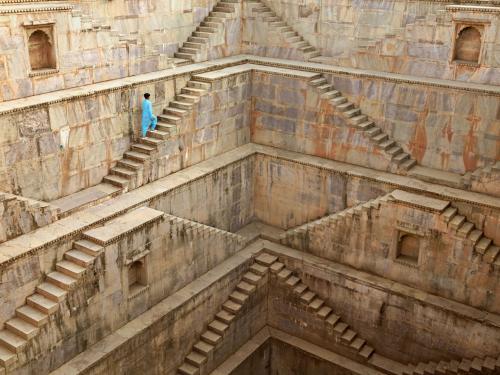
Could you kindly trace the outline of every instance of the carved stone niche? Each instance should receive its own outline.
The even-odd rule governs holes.
[[[56,45],[54,38],[54,24],[50,22],[42,24],[26,24],[24,25],[26,32],[26,40],[28,48],[28,56],[30,64],[31,72],[35,74],[41,72],[49,72],[57,70]]]
[[[129,298],[134,297],[142,292],[148,288],[147,256],[143,256],[132,260],[126,264],[127,268],[128,292]]]
[[[394,260],[405,265],[417,267],[421,260],[421,251],[423,240],[421,235],[413,231],[409,231],[398,229],[395,234],[395,239],[393,247],[392,255]]]
[[[478,23],[470,23],[465,22],[461,23],[456,23],[455,36],[453,46],[453,62],[460,64],[473,65],[478,65],[481,63],[481,59],[483,46],[483,38],[485,25]]]

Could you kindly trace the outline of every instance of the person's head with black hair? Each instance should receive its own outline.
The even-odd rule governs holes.
[[[145,99],[149,99],[150,98],[150,94],[149,93],[145,93],[144,96]]]

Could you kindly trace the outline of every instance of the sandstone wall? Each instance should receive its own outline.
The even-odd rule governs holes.
[[[289,257],[281,256],[288,268],[295,271],[307,286],[329,305],[336,314],[372,346],[380,354],[402,363],[409,362],[450,360],[466,357],[496,355],[500,350],[499,341],[500,329],[496,323],[486,323],[480,318],[476,317],[478,310],[469,311],[467,306],[458,304],[454,305],[448,301],[420,292],[350,268],[323,262],[319,258],[309,259],[307,255],[297,254]],[[345,349],[324,328],[324,321],[313,312],[307,309],[295,294],[292,289],[281,283],[270,288],[269,319],[268,324],[272,327],[276,328],[325,348],[336,348],[337,353],[349,356]]]
[[[391,138],[421,165],[446,171],[461,173],[474,170],[481,166],[490,165],[500,159],[499,149],[500,139],[497,129],[499,122],[497,114],[499,106],[498,97],[490,94],[421,84],[411,84],[367,77],[357,77],[332,73],[325,75],[331,84],[354,104]],[[252,140],[258,143],[383,170],[391,170],[390,156],[374,145],[367,134],[349,125],[327,100],[321,100],[320,93],[308,84],[307,80],[294,79],[258,72],[253,74],[253,107]]]
[[[498,74],[500,66],[497,28],[499,23],[496,15],[480,7],[460,8],[446,8],[454,2],[435,2],[425,3],[402,0],[394,0],[382,3],[370,0],[362,1],[346,0],[341,2],[330,0],[269,0],[264,1],[306,40],[319,49],[324,59],[319,60],[335,65],[420,76],[486,83],[498,84]],[[242,43],[246,51],[284,58],[300,56],[282,41],[277,43],[272,37],[267,44],[264,34],[265,28],[263,21],[253,20],[254,13],[248,10],[245,14],[245,27],[251,30],[244,30]],[[484,26],[482,38],[483,43],[479,65],[457,63],[453,61],[453,47],[456,28],[463,24],[472,24],[475,22]]]
[[[53,200],[99,183],[102,179],[130,147],[131,138],[139,135],[143,93],[150,92],[155,114],[159,114],[189,80],[190,74],[184,74],[133,85],[125,85],[115,90],[104,90],[93,95],[75,96],[59,102],[48,101],[27,110],[8,111],[0,115],[0,189],[36,199]],[[226,82],[203,97],[198,107],[193,111],[191,117],[185,119],[178,135],[165,142],[153,167],[146,172],[146,181],[158,178],[248,142],[249,138],[249,122],[250,94],[248,77],[242,76],[238,80]]]
[[[0,40],[2,45],[0,71],[0,101],[5,101],[100,82],[171,68],[173,55],[208,14],[217,2],[213,0],[165,1],[156,0],[145,3],[134,1],[119,0],[111,2],[88,1],[80,2],[72,2],[50,9],[41,5],[35,5],[26,12],[24,5],[15,4],[10,6],[14,14],[6,11],[0,20]],[[49,69],[31,70],[28,48],[28,29],[37,27],[44,30],[52,28],[51,43],[55,52],[55,65]],[[215,37],[211,38],[209,53],[203,57],[212,59],[240,53],[240,25],[239,8],[238,10]]]

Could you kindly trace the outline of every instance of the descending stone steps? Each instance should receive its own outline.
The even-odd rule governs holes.
[[[494,263],[500,266],[500,257],[498,257],[500,251],[500,247],[494,243],[492,239],[486,237],[482,231],[476,227],[473,223],[469,222],[465,216],[459,214],[457,208],[450,206],[441,215],[443,219],[447,224],[450,230],[456,233],[457,237],[471,241],[474,251],[482,256],[483,260],[490,264]]]
[[[208,49],[211,38],[221,31],[224,27],[225,20],[236,12],[235,4],[239,3],[239,0],[222,0],[217,3],[209,14],[200,24],[188,39],[179,49],[174,55],[174,57],[192,62],[199,62],[203,60],[202,56],[202,52]]]
[[[489,165],[484,167],[478,168],[474,171],[465,173],[462,177],[462,183],[467,186],[471,185],[473,181],[492,180],[495,176],[500,177],[500,161],[498,161],[492,165]]]
[[[397,169],[401,169],[407,171],[416,165],[416,161],[398,145],[387,134],[365,115],[361,113],[361,110],[352,103],[330,84],[328,82],[326,78],[322,76],[321,78],[316,78],[310,81],[310,85],[321,93],[321,98],[327,101],[339,111],[346,121],[346,123],[360,131],[362,131],[366,138],[379,149],[383,152],[385,152]]]
[[[266,280],[266,276],[272,264],[276,262],[277,257],[266,253],[261,253],[256,257],[254,262],[247,272],[246,272],[229,297],[221,306],[219,312],[215,315],[214,319],[207,324],[207,329],[201,334],[200,339],[197,343],[193,345],[191,352],[186,356],[184,361],[178,369],[177,374],[182,375],[201,375],[208,374],[211,369],[209,365],[212,360],[214,351],[217,351],[233,321],[245,305],[252,294],[254,294],[259,286],[263,285]]]
[[[346,323],[342,321],[340,316],[334,313],[333,308],[327,305],[326,301],[320,297],[305,284],[301,278],[296,275],[281,262],[277,260],[270,266],[271,272],[282,285],[292,290],[299,300],[308,311],[324,321],[326,331],[339,337],[339,342],[351,350],[361,360],[369,360],[375,351],[373,347],[368,344],[365,339],[361,338],[358,333],[354,330]]]
[[[209,83],[198,81],[193,77],[176,97],[169,103],[168,107],[163,110],[163,114],[158,115],[158,123],[155,130],[149,130],[144,138],[140,138],[137,142],[132,144],[130,150],[124,153],[123,159],[117,162],[116,166],[110,169],[110,174],[103,179],[103,182],[116,186],[125,192],[137,188],[151,180],[145,164],[151,164],[158,155],[163,144],[177,134],[184,118],[190,115],[202,96],[206,94],[211,87]]]
[[[0,362],[5,368],[17,361],[17,354],[24,350],[28,343],[39,334],[39,329],[49,322],[49,318],[59,310],[60,304],[66,299],[67,293],[94,263],[102,248],[98,245],[86,240],[74,242],[73,248],[64,254],[64,259],[56,263],[56,271],[49,273],[44,281],[36,287],[35,293],[26,298],[26,304],[16,309],[16,316],[5,322],[4,327],[0,332]]]
[[[318,230],[323,230],[327,227],[332,227],[344,223],[348,220],[351,220],[354,215],[358,216],[365,212],[369,215],[373,209],[378,210],[381,204],[392,199],[391,195],[387,193],[387,195],[370,200],[353,207],[347,208],[343,210],[312,221],[288,230],[280,235],[280,240],[283,244],[297,248],[302,249],[306,240]]]
[[[261,4],[253,9],[254,12],[260,14],[270,27],[275,29],[292,47],[300,51],[303,54],[305,62],[313,58],[320,56],[321,54],[317,49],[306,41],[290,26],[267,5],[261,2]]]
[[[500,373],[500,356],[496,358],[490,357],[480,358],[476,357],[472,359],[462,359],[459,361],[456,360],[435,362],[422,362],[415,365],[410,364],[403,370],[402,375],[436,375],[459,374],[496,374]]]

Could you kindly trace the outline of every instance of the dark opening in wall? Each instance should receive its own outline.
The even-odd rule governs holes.
[[[482,38],[481,34],[482,30],[481,26],[471,26],[463,26],[458,28],[456,38],[454,52],[454,60],[457,62],[461,62],[479,64],[481,50]]]
[[[408,233],[403,232],[399,232],[398,236],[398,240],[397,249],[396,259],[404,261],[410,263],[418,264],[419,257],[420,253],[420,237],[416,235]]]
[[[133,294],[147,285],[146,269],[144,260],[135,261],[128,265],[128,276],[129,294]]]
[[[46,69],[56,69],[56,63],[54,45],[51,36],[51,31],[38,29],[36,30],[31,30],[28,39],[28,46],[30,65],[32,71]]]

